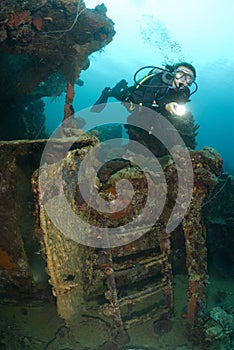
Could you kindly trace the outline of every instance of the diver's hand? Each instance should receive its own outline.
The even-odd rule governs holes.
[[[186,114],[187,112],[185,105],[176,103],[177,102],[172,102],[167,104],[166,103],[165,108],[170,114],[178,116],[182,116]]]
[[[177,115],[177,109],[179,105],[177,105],[179,104],[175,102],[171,102],[165,105],[165,107],[166,111],[170,113],[171,114],[173,114]]]

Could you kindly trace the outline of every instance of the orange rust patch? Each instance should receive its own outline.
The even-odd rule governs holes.
[[[9,271],[11,271],[17,267],[17,264],[13,262],[12,261],[11,257],[3,250],[0,247],[0,267],[7,269]]]
[[[132,250],[132,243],[129,243],[123,246],[123,250],[126,252],[131,252]]]
[[[28,11],[19,11],[21,12],[10,13],[8,19],[7,26],[11,29],[15,29],[22,25],[26,23],[31,23],[31,19],[30,12]]]
[[[37,15],[33,17],[33,21],[32,22],[35,28],[39,31],[43,30],[42,29],[43,21],[41,16]]]
[[[116,188],[112,187],[111,187],[105,190],[105,192],[106,194],[111,196],[112,194],[114,200],[114,197],[116,200],[117,196]]]

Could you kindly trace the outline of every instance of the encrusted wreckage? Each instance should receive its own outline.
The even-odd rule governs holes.
[[[65,119],[74,113],[73,103],[74,95],[74,85],[79,82],[80,73],[89,67],[89,55],[104,48],[112,40],[115,33],[114,24],[106,15],[107,10],[103,3],[92,9],[87,8],[83,0],[68,0],[64,1],[58,0],[42,0],[22,1],[18,0],[6,1],[1,1],[0,18],[0,71],[1,79],[0,96],[2,117],[0,123],[0,138],[7,140],[26,138],[31,139],[46,137],[44,124],[46,119],[43,114],[44,103],[41,99],[46,96],[51,97],[59,96],[66,91],[66,96],[64,108],[64,115]],[[9,116],[11,125],[9,129]]]
[[[145,202],[147,193],[147,184],[143,173],[131,161],[113,160],[100,170],[97,183],[100,193],[106,201],[116,197],[116,183],[121,179],[126,178],[130,180],[136,192],[134,202],[119,212],[106,214],[98,213],[83,200],[79,192],[78,183],[73,181],[85,156],[98,142],[97,136],[85,135],[78,138],[62,162],[53,163],[55,157],[64,147],[69,138],[52,141],[55,153],[50,154],[47,163],[41,164],[41,175],[48,192],[43,193],[43,199],[38,180],[40,158],[47,141],[15,142],[6,142],[1,144],[1,166],[9,164],[1,168],[2,176],[1,194],[3,198],[1,212],[2,229],[0,262],[1,268],[1,295],[6,299],[10,298],[19,299],[19,293],[30,298],[48,298],[49,294],[53,294],[57,301],[58,312],[69,326],[81,323],[88,319],[101,324],[108,329],[108,339],[120,345],[128,342],[128,329],[138,322],[150,320],[170,319],[173,315],[174,306],[173,291],[174,276],[172,262],[175,255],[175,242],[178,237],[184,236],[188,282],[186,319],[191,330],[196,333],[197,340],[203,334],[202,327],[205,320],[207,276],[206,232],[203,222],[202,207],[208,194],[217,182],[217,177],[222,173],[222,159],[213,149],[207,148],[200,151],[190,151],[194,175],[194,183],[192,200],[189,209],[180,226],[170,233],[166,232],[166,226],[176,199],[177,170],[175,165],[168,156],[162,157],[161,161],[167,182],[168,188],[167,202],[163,212],[158,221],[145,233],[136,240],[113,248],[95,248],[99,233],[98,226],[111,227],[121,224],[125,224],[128,219],[138,214]],[[95,228],[84,234],[90,234],[95,247],[81,244],[63,234],[52,222],[45,208],[54,199],[59,202],[64,191],[74,212]],[[45,260],[51,290],[47,283],[41,284],[43,264],[37,266],[37,272],[33,266],[35,255],[31,253],[40,250]],[[35,223],[32,214],[27,206],[33,206],[33,194],[29,190],[30,178],[34,170],[32,182],[36,208],[35,214],[36,224],[36,236],[30,231]],[[61,170],[64,178],[63,188],[57,183],[58,175]],[[155,198],[151,205],[156,205],[159,198]],[[21,197],[20,203],[14,199]],[[156,175],[151,173],[151,179]]]
[[[179,226],[169,233],[166,228],[177,198],[178,169],[169,155],[160,156],[159,160],[166,180],[167,190],[166,203],[161,215],[150,228],[132,231],[133,239],[124,241],[124,228],[121,244],[100,248],[100,227],[123,227],[140,214],[147,201],[149,181],[157,184],[160,175],[151,171],[146,178],[144,171],[129,160],[115,159],[102,166],[96,176],[95,189],[104,200],[110,202],[118,199],[117,186],[118,180],[129,179],[134,190],[133,201],[120,210],[108,213],[98,212],[85,202],[80,191],[76,177],[84,158],[101,141],[93,134],[76,134],[75,139],[67,134],[51,141],[52,151],[44,163],[41,159],[48,140],[0,142],[0,186],[1,200],[0,221],[1,225],[0,246],[0,293],[3,303],[40,300],[52,303],[56,300],[58,313],[68,326],[78,327],[85,322],[92,331],[102,329],[105,335],[105,343],[101,349],[116,349],[129,342],[129,329],[138,323],[167,321],[173,317],[175,308],[174,285],[177,266],[186,264],[185,274],[188,280],[186,318],[190,334],[195,336],[197,343],[204,338],[206,311],[207,267],[207,243],[202,211],[207,197],[217,183],[222,170],[222,160],[214,150],[207,147],[199,151],[192,150],[195,146],[196,128],[191,115],[188,123],[182,125],[175,117],[176,127],[188,147],[193,169],[194,179],[190,206]],[[0,89],[2,112],[1,128],[4,132],[1,137],[7,140],[16,138],[9,123],[21,131],[23,118],[26,131],[23,135],[35,137],[39,135],[35,128],[38,123],[38,112],[43,123],[43,104],[40,99],[45,96],[57,96],[66,91],[64,120],[73,114],[74,85],[83,69],[87,69],[89,65],[88,57],[90,53],[99,50],[111,41],[114,35],[113,23],[106,15],[106,7],[101,5],[92,10],[87,8],[83,0],[41,0],[7,1],[3,0],[1,4],[0,25],[1,76],[4,83]],[[55,202],[60,203],[64,193],[73,212],[92,228],[82,232],[82,237],[89,237],[89,245],[83,244],[59,230],[46,210]],[[148,207],[152,208],[159,206],[164,193],[156,185]],[[214,310],[212,320],[224,317],[223,310]],[[182,262],[177,256],[178,247],[185,252]],[[211,219],[212,211],[208,215],[208,226],[218,224]],[[64,147],[72,141],[72,148],[63,154]],[[212,340],[211,327],[207,323],[206,332]],[[89,171],[80,180],[89,183]],[[47,191],[40,191],[40,176]],[[72,227],[68,219],[65,229],[68,233]],[[223,253],[216,246],[215,257]],[[66,210],[56,213],[62,217],[66,216]],[[62,175],[62,181],[57,182],[57,175]],[[56,155],[61,153],[62,157],[59,162]]]

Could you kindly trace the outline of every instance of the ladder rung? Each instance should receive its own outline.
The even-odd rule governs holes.
[[[142,315],[135,317],[130,318],[132,319],[126,320],[123,319],[125,329],[127,329],[136,324],[140,322],[141,323],[143,323],[152,320],[153,317],[155,321],[155,319],[159,316],[159,318],[162,318],[170,313],[170,310],[166,308],[164,307],[166,306],[160,306],[160,307],[156,309],[152,309],[150,312],[144,313]]]
[[[159,255],[142,259],[136,259],[136,263],[141,266],[143,266],[146,268],[148,268],[156,265],[160,265],[167,260],[167,257],[162,254]],[[128,271],[135,268],[136,267],[137,269],[137,265],[129,268],[126,268],[124,264],[122,266],[119,264],[114,264],[115,266],[115,272],[119,275],[123,272]]]
[[[138,293],[132,294],[128,296],[119,299],[119,303],[120,307],[124,306],[125,305],[130,304],[141,301],[142,300],[155,294],[159,293],[162,289],[166,287],[166,283],[164,282],[159,284],[155,287],[150,287]]]

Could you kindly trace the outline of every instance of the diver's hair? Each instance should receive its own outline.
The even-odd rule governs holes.
[[[176,69],[181,66],[183,66],[189,69],[193,72],[195,79],[196,77],[196,71],[193,65],[189,63],[185,62],[180,62],[178,63],[177,63],[173,65],[166,65],[166,69],[167,69],[171,72],[172,72]]]

